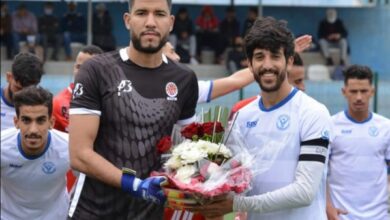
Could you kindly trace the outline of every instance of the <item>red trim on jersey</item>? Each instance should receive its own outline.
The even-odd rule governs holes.
[[[257,98],[257,96],[252,96],[254,97],[247,98],[240,101],[235,104],[234,105],[231,110],[230,115],[230,117],[228,118],[232,119],[233,115],[248,104]]]

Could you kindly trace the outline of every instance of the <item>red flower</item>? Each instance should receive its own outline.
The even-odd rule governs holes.
[[[215,126],[215,134],[218,133],[223,132],[224,130],[224,128],[223,128],[221,123],[219,122],[206,122],[202,124],[202,126],[204,134],[213,135],[214,129],[214,124]]]
[[[201,125],[197,123],[192,123],[182,129],[181,132],[182,136],[188,139],[193,139],[193,135],[194,136],[196,135],[198,138],[203,136],[203,130]]]
[[[171,137],[170,136],[166,136],[162,138],[161,138],[157,145],[157,150],[160,154],[165,153],[169,151],[172,145]]]

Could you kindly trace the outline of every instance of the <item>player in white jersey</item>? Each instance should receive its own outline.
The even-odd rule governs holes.
[[[31,86],[17,92],[14,96],[14,101],[16,113],[14,120],[16,128],[11,128],[1,131],[1,219],[8,220],[23,220],[28,219],[51,220],[55,219],[62,220],[66,219],[69,205],[69,198],[66,188],[66,183],[65,174],[70,167],[69,163],[68,144],[68,138],[67,134],[54,130],[50,130],[55,120],[51,117],[52,109],[52,94],[46,90],[39,87]]]
[[[242,88],[255,81],[251,72],[248,68],[244,69],[240,70],[227,77],[220,78],[215,80],[198,80],[199,93],[198,98],[198,103],[202,103],[209,102],[214,99],[232,92]],[[290,83],[299,89],[305,91],[304,81],[303,83],[304,74],[304,70],[302,61],[298,53],[303,51],[311,45],[312,39],[310,35],[304,35],[294,40],[295,46],[296,57],[294,60],[294,64],[290,70],[289,79]],[[179,61],[180,57],[175,51],[171,43],[167,42],[164,46],[163,51],[164,55],[175,61]]]
[[[388,200],[387,185],[387,165],[385,160],[390,160],[390,120],[369,110],[370,99],[374,93],[374,89],[372,85],[372,73],[369,67],[354,65],[347,68],[344,72],[344,86],[342,89],[343,94],[347,100],[348,106],[347,110],[338,113],[332,117],[334,134],[330,149],[328,181],[328,191],[329,195],[327,207],[328,219],[332,220],[336,219],[349,220],[356,219],[389,220],[387,198]]]
[[[263,153],[260,158],[276,158],[268,170],[254,177],[251,190],[244,196],[237,195],[208,205],[188,207],[190,211],[200,212],[207,217],[217,217],[232,211],[248,212],[248,219],[257,220],[265,219],[270,220],[298,220],[307,219],[326,220],[325,200],[325,172],[330,126],[330,116],[326,107],[290,85],[287,79],[287,67],[292,65],[294,52],[293,35],[284,22],[269,17],[265,18],[258,18],[245,39],[246,51],[250,68],[261,89],[261,95],[237,112],[235,125],[239,126],[247,145],[248,150],[254,154],[259,151]],[[257,161],[253,166],[262,166],[262,161]],[[279,143],[270,147],[271,142]]]
[[[32,85],[37,85],[40,81],[43,74],[43,63],[38,57],[33,54],[29,53],[20,53],[15,56],[13,63],[11,71],[6,72],[6,79],[8,83],[4,88],[1,88],[1,130],[9,128],[14,127],[13,119],[15,115],[15,111],[12,99],[14,93],[20,90],[25,87]]]

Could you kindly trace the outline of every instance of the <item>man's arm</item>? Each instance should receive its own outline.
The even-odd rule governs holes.
[[[121,184],[122,171],[93,150],[93,144],[97,135],[100,119],[99,115],[70,115],[69,134],[70,160],[72,169],[77,170],[87,175],[95,178],[109,185],[120,188]]]
[[[344,214],[342,215],[348,214],[348,211],[340,209],[334,207],[330,197],[329,186],[327,183],[326,192],[326,211],[328,220],[339,220],[339,215]]]

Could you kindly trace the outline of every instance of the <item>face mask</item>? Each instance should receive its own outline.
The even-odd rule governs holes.
[[[48,15],[52,15],[53,11],[53,9],[49,8],[45,8],[44,11],[45,14]]]

